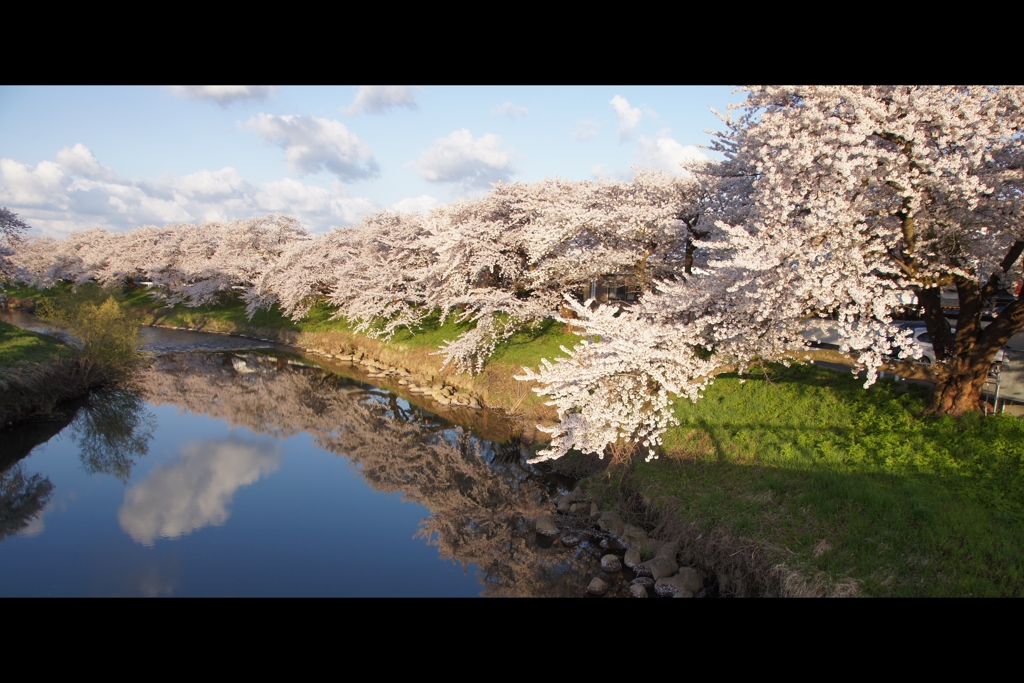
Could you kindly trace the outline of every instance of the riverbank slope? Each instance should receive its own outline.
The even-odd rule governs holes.
[[[90,388],[90,377],[78,361],[76,350],[54,337],[25,330],[0,321],[0,428],[32,418],[49,418],[55,416],[61,403],[84,395]]]

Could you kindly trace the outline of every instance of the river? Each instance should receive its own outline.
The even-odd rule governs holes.
[[[146,348],[157,355],[132,391],[98,392],[70,407],[62,421],[36,423],[0,431],[0,596],[581,596],[596,570],[600,548],[546,543],[532,528],[536,515],[553,512],[552,497],[566,493],[572,481],[527,464],[518,439],[500,425],[480,428],[487,420],[459,425],[359,378],[356,369],[323,368],[278,346],[225,336],[146,328],[143,332]],[[0,320],[40,329],[33,317],[7,313]]]

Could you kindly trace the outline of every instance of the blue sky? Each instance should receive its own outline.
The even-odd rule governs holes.
[[[180,86],[176,87],[0,87],[0,201],[33,227],[33,234],[55,236],[93,227],[122,231],[143,225],[234,219],[279,212],[294,216],[316,233],[357,223],[362,216],[386,209],[416,211],[487,192],[492,182],[535,181],[554,176],[570,179],[631,178],[633,165],[679,172],[678,161],[709,153],[696,147],[710,140],[704,129],[721,130],[722,124],[711,111],[743,100],[733,87],[580,86],[492,87],[341,86],[335,87]]]

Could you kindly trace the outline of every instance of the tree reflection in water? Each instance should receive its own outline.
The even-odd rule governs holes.
[[[155,417],[146,411],[143,398],[132,391],[117,390],[92,393],[78,408],[71,422],[71,434],[79,448],[82,464],[88,473],[107,473],[126,483],[137,458],[146,455],[155,427]],[[68,423],[59,421],[51,425],[21,427],[14,435],[4,434],[7,441],[4,455],[0,460],[0,507],[0,540],[26,530],[36,521],[37,530],[41,528],[40,516],[55,488],[50,479],[39,474],[26,476],[20,460],[28,455],[35,446],[45,442]]]
[[[43,510],[52,494],[54,487],[50,480],[37,473],[30,476],[25,476],[22,464],[17,463],[0,473],[0,540],[26,529],[30,524]]]
[[[80,456],[84,469],[91,474],[102,473],[113,475],[122,482],[127,482],[137,459],[146,455],[156,424],[155,416],[146,411],[144,399],[136,392],[125,390],[111,390],[92,393],[76,415],[71,425],[72,436],[80,449]]]
[[[540,548],[531,522],[538,514],[551,511],[549,493],[537,472],[524,463],[518,443],[500,444],[482,440],[390,394],[311,367],[268,356],[225,354],[170,354],[160,357],[145,374],[142,383],[144,397],[156,405],[168,403],[195,413],[223,420],[256,433],[283,437],[302,432],[309,433],[321,449],[345,456],[375,490],[401,493],[404,499],[421,504],[431,511],[418,534],[437,547],[443,556],[464,565],[477,564],[486,595],[527,596],[583,595],[595,569],[594,559],[585,552],[556,545]]]

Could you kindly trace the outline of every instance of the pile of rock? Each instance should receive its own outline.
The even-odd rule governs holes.
[[[453,387],[445,385],[441,383],[434,383],[427,386],[419,386],[410,382],[408,386],[409,393],[428,395],[435,401],[443,405],[449,405],[455,407],[462,407],[474,409],[480,409],[481,407],[477,399],[468,393],[459,391]]]
[[[539,516],[536,521],[536,532],[540,536],[569,547],[577,547],[579,553],[590,552],[600,562],[600,571],[588,584],[587,593],[594,596],[667,597],[686,597],[703,596],[711,593],[707,573],[695,568],[678,566],[678,545],[651,538],[641,527],[625,523],[617,511],[600,511],[596,503],[586,500],[579,488],[557,499],[557,514]]]

